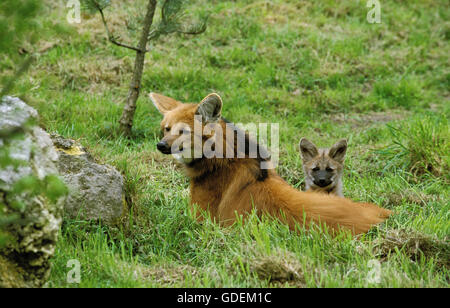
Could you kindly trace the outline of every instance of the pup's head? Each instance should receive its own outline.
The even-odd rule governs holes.
[[[316,190],[314,189],[323,190],[323,189],[332,190],[338,183],[342,175],[343,165],[347,148],[347,142],[344,138],[340,140],[329,149],[325,148],[326,149],[317,148],[312,142],[305,138],[302,138],[299,145],[302,159],[304,172],[305,174],[306,188]]]
[[[214,135],[214,129],[204,129],[208,125],[215,126],[221,117],[222,101],[218,94],[212,93],[207,96],[198,104],[192,103],[183,103],[176,100],[157,93],[150,93],[150,98],[155,106],[163,116],[161,123],[161,129],[164,135],[157,145],[158,150],[165,154],[174,154],[181,162],[188,163],[195,158],[195,147],[199,147],[200,153],[203,147],[204,141],[210,138]],[[197,127],[202,129],[196,129]]]

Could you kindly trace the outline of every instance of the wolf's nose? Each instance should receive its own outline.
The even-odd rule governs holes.
[[[321,180],[317,181],[316,185],[321,186],[319,187],[324,187],[328,186],[331,182],[331,181],[324,179],[319,179]]]
[[[160,141],[157,145],[157,149],[163,153],[166,154],[170,153],[170,148],[167,142],[165,141]]]

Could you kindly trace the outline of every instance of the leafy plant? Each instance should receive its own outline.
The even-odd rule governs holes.
[[[13,63],[19,63],[13,74],[2,74],[0,81],[0,99],[11,91],[15,82],[28,68],[32,61],[33,57],[29,56],[25,58],[20,56],[18,52],[20,46],[24,40],[35,41],[38,36],[37,25],[35,19],[41,8],[41,2],[37,0],[3,0],[0,4],[0,28],[2,32],[0,36],[0,57],[3,59],[7,57],[13,60]],[[11,140],[23,137],[23,131],[6,132],[4,135],[0,130],[0,168],[3,169],[9,166],[16,168],[23,162],[14,159],[11,157],[7,146]],[[6,199],[6,192],[0,190],[0,248],[7,244],[9,238],[4,229],[9,225],[17,222],[20,214],[16,213],[5,215],[8,211]],[[5,66],[1,65],[0,70],[5,69]],[[22,191],[18,190],[19,194]]]
[[[28,68],[33,60],[33,56],[24,57],[19,54],[19,49],[24,40],[32,42],[36,41],[39,34],[38,28],[35,18],[41,9],[42,5],[40,1],[36,0],[3,0],[0,4],[0,27],[1,31],[0,40],[0,54],[2,58],[7,55],[13,59],[14,63],[20,63],[15,69],[15,74],[11,75],[4,74],[0,80],[0,98],[12,90],[14,83]]]

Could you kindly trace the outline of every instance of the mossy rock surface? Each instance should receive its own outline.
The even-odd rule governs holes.
[[[71,219],[94,220],[101,220],[102,224],[113,225],[119,222],[126,212],[124,181],[122,175],[113,167],[109,165],[97,163],[84,147],[74,140],[64,138],[57,135],[52,135],[52,139],[59,156],[57,165],[63,180],[69,189],[69,194],[64,207],[64,216]]]
[[[5,247],[0,250],[0,287],[41,287],[46,281],[50,273],[50,259],[54,254],[62,219],[62,212],[65,196],[52,199],[45,189],[46,181],[59,173],[55,165],[58,157],[49,135],[39,127],[33,124],[37,122],[37,112],[18,98],[10,97],[4,97],[0,104],[1,117],[0,124],[0,144],[8,151],[10,158],[19,163],[3,166],[0,170],[0,201],[2,213],[5,217],[15,217],[14,222],[6,225],[2,231],[6,233],[9,239]],[[21,184],[25,188],[18,191],[17,186],[25,179],[34,184],[32,190],[29,185]]]

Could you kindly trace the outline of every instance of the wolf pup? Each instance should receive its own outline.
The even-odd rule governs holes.
[[[298,226],[308,229],[314,224],[324,227],[333,235],[339,230],[349,231],[353,234],[366,233],[373,225],[383,222],[392,212],[369,203],[357,203],[345,198],[317,193],[301,192],[292,187],[279,176],[273,168],[262,168],[262,163],[267,162],[267,155],[260,149],[255,158],[246,148],[255,144],[252,138],[245,134],[245,150],[242,149],[242,132],[221,117],[222,107],[222,99],[215,93],[209,94],[199,103],[183,103],[160,94],[150,93],[151,100],[163,116],[161,127],[164,136],[157,145],[158,150],[164,154],[172,154],[184,165],[186,173],[190,180],[190,204],[193,211],[196,205],[218,223],[225,226],[233,224],[238,216],[246,217],[253,209],[259,215],[268,215],[288,225],[291,230],[296,230]],[[207,151],[198,153],[198,151],[207,148],[223,151],[222,155],[211,155]],[[204,217],[197,212],[196,217],[200,220]]]
[[[312,191],[323,192],[343,197],[342,186],[343,165],[347,148],[347,142],[344,138],[340,140],[330,148],[317,148],[312,142],[305,138],[302,138],[299,144],[303,165],[303,169],[305,176],[305,185],[307,191]]]

